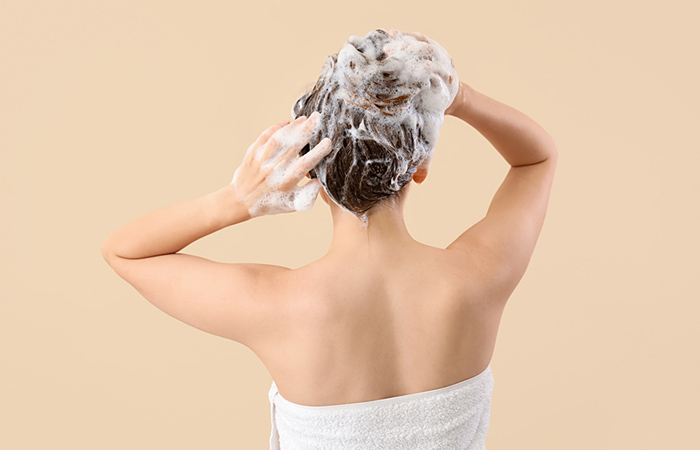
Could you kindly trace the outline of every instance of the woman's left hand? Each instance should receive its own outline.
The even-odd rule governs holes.
[[[237,199],[246,206],[251,217],[297,211],[305,211],[311,209],[321,188],[320,180],[314,179],[301,186],[297,186],[307,173],[317,165],[319,161],[329,153],[332,147],[330,139],[326,138],[299,159],[295,158],[310,141],[320,115],[316,111],[308,118],[302,116],[291,122],[283,122],[266,129],[248,149],[240,166],[235,172],[231,182],[236,192]]]

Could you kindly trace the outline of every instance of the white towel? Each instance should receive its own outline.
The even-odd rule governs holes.
[[[489,425],[491,397],[494,385],[490,364],[484,371],[473,377],[455,384],[434,390],[365,402],[323,406],[309,406],[293,403],[281,397],[273,380],[268,396],[271,406],[271,425],[270,450],[472,450],[485,449],[485,440]]]

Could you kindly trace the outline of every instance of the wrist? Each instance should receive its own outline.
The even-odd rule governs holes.
[[[235,188],[232,184],[224,187],[210,194],[214,207],[214,219],[222,228],[251,219],[251,217],[245,204],[238,199]]]
[[[454,108],[450,112],[451,115],[466,121],[466,119],[469,115],[473,104],[474,98],[477,93],[472,87],[463,82],[460,82],[460,87],[456,98]]]

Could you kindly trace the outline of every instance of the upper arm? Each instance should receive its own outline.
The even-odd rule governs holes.
[[[212,334],[234,340],[247,345],[258,334],[265,331],[265,322],[271,313],[275,278],[290,269],[278,266],[259,264],[233,264],[216,262],[188,254],[176,253],[139,259],[127,259],[105,253],[105,258],[111,267],[151,303],[158,308],[173,317],[189,325]]]
[[[506,299],[519,283],[528,265],[544,222],[556,165],[557,155],[554,151],[552,156],[537,164],[511,167],[503,182],[494,196],[485,217],[459,236],[447,249],[462,252],[468,255],[482,271],[481,275],[488,277],[488,281],[493,287],[494,293],[501,295]]]

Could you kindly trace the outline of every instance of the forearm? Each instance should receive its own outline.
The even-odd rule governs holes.
[[[481,93],[463,83],[460,92],[463,98],[459,109],[451,114],[470,124],[487,139],[512,167],[538,163],[556,155],[556,144],[550,135],[536,122],[521,112]]]
[[[129,223],[112,233],[103,243],[102,252],[105,258],[116,256],[129,259],[138,259],[178,252],[191,243],[203,237],[226,227],[250,219],[247,208],[237,200],[234,188],[230,185],[216,191],[200,197],[180,202],[151,212]]]

